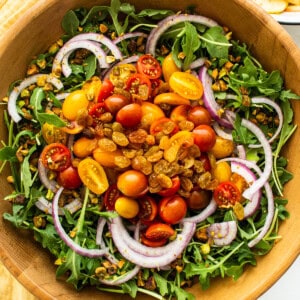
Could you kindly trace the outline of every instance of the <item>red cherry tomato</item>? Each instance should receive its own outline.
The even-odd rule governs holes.
[[[138,217],[143,223],[147,223],[151,222],[156,218],[158,211],[158,207],[156,201],[151,197],[146,195],[139,199],[139,204],[140,208],[139,212]]]
[[[155,224],[151,224],[147,229],[145,233],[145,236],[147,239],[156,241],[157,240],[168,239],[175,234],[175,231],[170,225],[162,223],[153,223]]]
[[[194,139],[194,143],[199,147],[200,151],[207,152],[211,150],[214,145],[216,141],[216,135],[214,130],[208,125],[202,124],[204,125],[199,125],[195,128],[193,130]]]
[[[141,121],[142,117],[142,109],[140,105],[136,103],[132,103],[122,107],[117,113],[116,116],[116,121],[120,123],[123,126],[128,128],[137,126]]]
[[[104,107],[104,103],[102,102],[100,102],[93,105],[89,108],[88,113],[93,119],[93,126],[95,126],[100,123],[100,118],[102,114],[106,111]]]
[[[169,197],[165,197],[160,200],[159,205],[159,215],[162,220],[167,223],[171,224],[175,224],[179,222],[185,217],[187,210],[187,205],[184,199],[178,195],[174,195]]]
[[[199,189],[201,190],[196,190],[192,191],[188,199],[187,200],[188,207],[193,210],[197,210],[205,208],[209,203],[211,199],[211,192],[207,190],[205,190]]]
[[[102,102],[103,101],[113,93],[114,87],[113,83],[108,79],[104,79],[101,86],[98,96],[98,102]]]
[[[68,168],[71,164],[71,153],[69,149],[64,145],[60,143],[53,143],[48,145],[43,149],[43,150],[41,154],[41,158],[43,165],[47,168],[51,170],[60,172]]]
[[[76,168],[71,165],[66,169],[58,173],[57,180],[58,183],[62,186],[67,189],[75,189],[80,187],[82,183],[82,182],[78,174],[78,172],[77,168]]]
[[[117,199],[118,199],[121,194],[119,190],[118,189],[116,184],[112,184],[105,193],[104,196],[104,205],[106,209],[106,210],[111,211],[115,209],[115,203]]]
[[[150,97],[152,89],[152,85],[150,79],[146,76],[142,74],[138,73],[133,75],[127,80],[125,89],[131,94],[133,101],[138,100],[142,100],[142,101],[146,100]]]
[[[155,247],[160,247],[166,244],[168,240],[168,239],[152,240],[146,238],[144,234],[142,234],[141,237],[141,242],[146,246],[154,248]]]
[[[178,125],[172,120],[166,117],[162,117],[162,118],[157,119],[151,124],[150,129],[150,133],[151,135],[155,135],[162,132],[166,134],[175,134],[179,129]]]
[[[160,64],[156,58],[149,54],[145,54],[141,56],[137,62],[137,69],[139,73],[145,75],[150,79],[156,79],[160,77],[162,73],[162,70]]]
[[[172,187],[164,189],[158,192],[159,195],[165,197],[167,197],[172,196],[176,194],[180,187],[180,180],[179,176],[176,176],[172,178]]]
[[[135,170],[127,170],[118,176],[117,181],[117,186],[120,191],[125,195],[131,197],[137,197],[147,192],[148,188],[148,181],[146,175],[145,176],[142,172]]]
[[[131,103],[130,99],[121,94],[113,94],[104,100],[104,105],[105,109],[113,114],[115,114],[124,106]]]
[[[221,207],[226,208],[231,207],[236,203],[241,201],[241,193],[237,186],[232,182],[230,181],[227,181],[220,183],[214,191],[213,196],[218,206]]]
[[[187,119],[193,122],[195,126],[197,126],[203,124],[210,125],[212,121],[211,115],[205,107],[199,105],[193,107],[189,110]]]

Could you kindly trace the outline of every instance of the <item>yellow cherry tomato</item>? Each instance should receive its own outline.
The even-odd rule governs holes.
[[[139,210],[139,206],[138,201],[134,199],[129,197],[122,196],[118,198],[117,199],[115,203],[115,209],[116,211],[121,217],[129,219],[133,218],[138,215]]]
[[[185,72],[175,72],[170,76],[169,83],[170,87],[173,91],[177,93],[183,97],[192,100],[197,100],[201,98],[203,94],[203,87],[201,82],[197,77],[192,74]]]
[[[229,181],[231,177],[232,174],[230,165],[227,162],[223,161],[221,162],[217,162],[213,171],[213,174],[216,180],[217,178],[218,182],[222,182]]]
[[[211,150],[212,154],[218,159],[224,158],[232,155],[232,154],[234,150],[234,143],[232,140],[221,138],[223,137],[217,136],[216,135],[216,140],[214,145]]]
[[[166,93],[162,93],[157,95],[154,99],[154,103],[157,104],[161,104],[178,105],[190,105],[190,101],[186,98],[183,97],[176,93],[170,92]]]
[[[176,64],[172,56],[172,53],[169,53],[164,59],[162,65],[162,69],[164,80],[168,83],[171,76],[174,72],[180,71],[180,69]]]
[[[96,148],[98,144],[98,140],[94,138],[92,139],[90,139],[86,137],[80,137],[73,145],[73,152],[75,155],[76,156],[80,158],[84,158],[91,155]]]
[[[124,88],[126,85],[127,81],[133,74],[137,73],[137,70],[135,66],[131,64],[122,64],[114,67],[110,73],[109,78],[113,85],[120,88]]]
[[[42,126],[41,132],[44,139],[47,144],[55,143],[59,142],[58,143],[66,144],[67,142],[67,136],[68,136],[66,132],[64,132],[62,128],[57,127],[52,124],[46,123],[45,122]]]
[[[92,101],[97,102],[98,97],[100,90],[102,86],[102,83],[99,77],[97,76],[93,76],[93,77],[85,82],[82,87],[82,90],[85,91],[88,100]]]
[[[147,101],[143,101],[141,105],[142,112],[141,125],[142,128],[148,129],[153,122],[158,119],[162,117],[165,117],[165,115],[161,108],[157,105]]]
[[[106,151],[99,147],[93,151],[93,155],[94,159],[104,167],[107,167],[112,168],[116,167],[115,160],[115,158],[119,156],[123,156],[122,150],[118,149],[114,151]]]

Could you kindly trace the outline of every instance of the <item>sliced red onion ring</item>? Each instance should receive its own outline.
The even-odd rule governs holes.
[[[189,222],[184,222],[182,232],[177,236],[176,240],[172,242],[173,247],[170,248],[168,252],[162,255],[158,256],[147,256],[142,254],[144,245],[140,244],[141,246],[140,251],[135,251],[130,248],[133,239],[129,241],[128,239],[124,237],[120,231],[120,227],[118,223],[111,223],[110,228],[113,240],[115,245],[122,256],[131,262],[139,266],[146,268],[159,268],[163,267],[167,265],[177,258],[184,250],[188,244],[194,233],[196,228],[196,224]],[[155,250],[155,248],[147,247],[150,250],[149,255],[153,253],[150,253]]]
[[[96,57],[101,68],[108,68],[109,66],[106,60],[106,55],[104,51],[99,44],[92,41],[86,40],[76,40],[78,41],[70,42],[66,43],[57,53],[53,61],[52,71],[54,75],[55,74],[60,73],[60,69],[65,77],[69,77],[72,72],[71,68],[68,62],[69,57],[74,50],[83,48],[88,50],[92,52]]]
[[[204,66],[202,67],[201,67],[198,75],[201,82],[202,82],[203,88],[203,99],[204,105],[210,113],[213,119],[217,121],[221,126],[232,129],[233,125],[230,120],[226,119],[227,116],[223,113],[223,111],[221,107],[215,100],[214,93],[211,86],[212,86],[212,79],[209,75],[205,66]]]
[[[107,223],[107,220],[105,218],[99,217],[97,226],[96,235],[96,244],[100,246],[102,248],[106,247],[105,246],[103,238],[103,233],[104,227]]]
[[[38,174],[41,181],[44,186],[48,189],[55,193],[56,192],[57,192],[59,184],[54,180],[50,180],[47,173],[48,173],[48,170],[44,165],[41,160],[40,158],[38,161]]]
[[[41,78],[45,78],[46,82],[50,83],[56,88],[59,90],[63,88],[63,85],[61,81],[52,75],[46,74],[36,74],[31,76],[24,79],[18,86],[14,87],[9,96],[8,101],[8,112],[10,116],[15,123],[18,123],[22,118],[19,114],[17,110],[17,105],[16,103],[19,96],[22,91],[31,85],[37,83]]]
[[[195,23],[202,24],[208,27],[218,26],[218,23],[211,19],[203,16],[197,15],[192,15],[181,14],[177,15],[172,15],[167,17],[163,20],[158,23],[156,28],[152,29],[148,37],[146,47],[146,53],[149,53],[155,56],[155,51],[157,43],[161,35],[170,27],[182,22],[186,22],[186,21]]]
[[[237,153],[238,157],[242,159],[246,159],[246,150],[244,146],[245,145],[237,145],[236,148]]]
[[[123,41],[123,40],[136,38],[137,37],[142,37],[147,38],[148,36],[148,35],[142,32],[129,32],[131,33],[126,33],[120,36],[113,40],[113,43],[116,44],[117,44]]]
[[[212,198],[210,202],[206,208],[202,210],[199,214],[196,215],[191,217],[187,217],[183,219],[183,222],[190,222],[199,223],[203,221],[215,212],[217,208],[217,205],[215,201],[212,196]]]
[[[225,139],[229,140],[233,140],[232,134],[232,130],[227,128],[221,128],[220,124],[219,123],[215,121],[216,122],[213,122],[212,126],[217,134],[219,136]]]
[[[60,237],[65,243],[68,247],[70,247],[73,251],[82,256],[85,256],[91,258],[96,258],[101,257],[104,255],[108,254],[108,248],[100,249],[89,249],[81,247],[80,245],[74,242],[65,231],[62,226],[59,219],[58,209],[58,205],[59,199],[64,188],[60,187],[55,195],[53,199],[52,206],[52,215],[55,229]]]
[[[204,65],[205,61],[205,58],[201,58],[203,57],[199,58],[195,60],[190,64],[189,68],[192,69],[196,69]]]
[[[208,236],[212,238],[215,246],[224,246],[228,245],[236,238],[237,232],[237,225],[236,221],[227,221],[229,222],[215,223],[211,225],[207,228],[207,230]]]

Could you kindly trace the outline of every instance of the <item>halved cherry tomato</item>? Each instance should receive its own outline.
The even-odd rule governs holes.
[[[102,194],[108,189],[109,185],[107,177],[105,172],[103,168],[98,162],[91,158],[88,157],[79,162],[78,166],[78,170],[79,176],[82,181],[87,187],[90,190],[94,193],[98,195]]]
[[[147,228],[145,232],[145,236],[147,239],[154,240],[154,241],[157,240],[168,239],[175,234],[175,230],[169,225],[164,223],[153,223]]]
[[[172,110],[170,115],[170,119],[171,119],[177,123],[181,122],[182,121],[187,120],[189,111],[191,108],[191,106],[190,105],[186,105],[182,104],[184,105],[179,105],[177,106],[173,109]]]
[[[185,216],[187,211],[187,205],[185,200],[180,196],[176,194],[174,195],[169,197],[165,197],[160,200],[159,205],[159,215],[164,222],[171,224],[176,224],[180,222]]]
[[[154,248],[156,247],[160,247],[166,244],[168,240],[168,239],[152,240],[146,238],[144,234],[142,234],[141,237],[141,242],[146,246]]]
[[[115,209],[115,203],[116,201],[119,197],[121,195],[119,190],[118,189],[116,184],[112,184],[105,193],[104,198],[104,205],[106,209],[106,210],[111,211]]]
[[[125,88],[128,78],[132,76],[133,74],[137,73],[137,71],[136,67],[132,64],[121,64],[112,68],[112,70],[110,73],[109,78],[115,87],[121,88]]]
[[[165,115],[161,108],[158,106],[148,101],[145,101],[141,103],[142,112],[141,127],[144,128],[148,129],[150,126],[155,120],[165,116]]]
[[[175,72],[170,76],[169,83],[171,89],[183,97],[184,97],[191,100],[197,100],[201,98],[203,94],[203,87],[201,82],[197,77],[192,74],[185,72]]]
[[[125,89],[131,94],[132,98],[133,101],[138,100],[142,100],[142,101],[146,100],[150,97],[152,90],[151,83],[150,79],[146,76],[142,74],[138,73],[135,74],[128,78]]]
[[[60,143],[53,143],[48,145],[43,149],[43,150],[41,154],[41,159],[44,166],[49,169],[54,171],[58,171],[59,172],[64,170],[70,166],[71,164],[71,153],[69,149],[64,145]]]
[[[213,147],[216,141],[216,134],[212,127],[208,125],[202,124],[203,125],[199,125],[193,129],[194,141],[195,144],[199,147],[200,151],[206,152],[210,151]]]
[[[131,197],[137,197],[147,192],[148,188],[148,181],[146,175],[143,173],[137,170],[127,170],[118,176],[117,181],[117,186],[120,191],[125,195]]]
[[[199,158],[199,159],[202,163],[205,171],[210,171],[212,167],[211,168],[211,163],[209,159],[208,154],[206,152],[202,152]]]
[[[165,132],[167,134],[175,134],[179,129],[178,125],[173,121],[170,119],[166,117],[163,117],[156,120],[151,124],[150,129],[150,133],[151,135],[155,135],[161,132]]]
[[[102,101],[91,106],[88,110],[88,114],[92,117],[93,121],[93,126],[97,126],[98,123],[99,125],[101,121],[100,120],[101,115],[106,112],[105,107],[104,109],[104,104]]]
[[[124,106],[131,103],[130,99],[121,94],[113,94],[105,99],[104,102],[105,109],[113,114],[115,114]]]
[[[65,133],[72,134],[77,134],[83,131],[84,127],[83,125],[77,124],[79,123],[75,120],[76,121],[72,121],[68,122],[66,126],[64,127],[62,127],[62,129]]]
[[[229,181],[225,181],[225,182],[220,183],[214,191],[213,196],[216,202],[219,207],[226,208],[234,206],[236,203],[241,201],[241,193],[239,189],[233,182]]]
[[[140,220],[144,223],[148,223],[153,221],[156,217],[158,212],[158,207],[156,201],[151,197],[146,195],[141,198],[138,199],[139,201],[140,208],[138,216],[139,220]]]
[[[167,197],[172,196],[176,194],[180,187],[180,180],[179,176],[173,176],[175,177],[171,178],[172,182],[172,187],[164,189],[158,192],[159,195],[165,197]]]
[[[93,76],[92,78],[88,80],[83,84],[82,89],[86,94],[88,100],[90,101],[97,102],[99,92],[102,86],[102,83],[99,77],[97,76]]]
[[[177,93],[172,92],[168,92],[166,93],[162,93],[157,95],[154,99],[154,103],[157,104],[161,104],[178,105],[189,105],[190,103],[190,102],[187,98],[183,97]]]
[[[66,132],[65,133],[61,127],[57,127],[52,124],[46,122],[46,123],[43,124],[41,129],[42,135],[46,143],[49,144],[58,142],[64,144],[68,143],[67,142],[67,138],[68,136]]]
[[[172,74],[177,71],[180,71],[180,69],[176,64],[173,58],[173,54],[171,53],[164,58],[162,65],[162,71],[164,79],[167,82],[169,82],[169,80]]]
[[[116,121],[120,123],[123,126],[128,128],[137,126],[140,122],[142,117],[142,110],[141,106],[137,103],[132,103],[124,106],[117,112],[116,117]]]
[[[162,73],[162,70],[160,64],[156,58],[149,54],[145,54],[141,56],[140,57],[137,62],[137,69],[139,73],[145,75],[150,79],[156,79],[160,77]]]
[[[113,83],[108,79],[104,79],[98,95],[98,102],[102,102],[103,101],[113,93],[114,87]]]
[[[77,168],[76,168],[71,165],[66,169],[58,173],[57,180],[58,183],[62,186],[67,189],[75,189],[80,187],[82,183],[82,182],[79,176]]]

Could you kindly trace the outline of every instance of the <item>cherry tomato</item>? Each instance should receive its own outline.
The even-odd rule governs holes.
[[[177,123],[181,122],[182,121],[187,120],[189,111],[190,111],[191,107],[190,105],[178,105],[171,111],[170,118],[171,119]]]
[[[47,144],[55,143],[59,142],[58,143],[66,144],[67,142],[67,133],[63,131],[63,129],[59,127],[57,127],[52,124],[48,123],[44,123],[42,126],[41,132],[44,139]]]
[[[169,197],[165,197],[160,200],[159,205],[159,215],[161,219],[165,222],[170,224],[174,224],[178,223],[185,217],[187,210],[187,205],[184,199],[178,195],[174,195]]]
[[[95,149],[96,149],[98,144],[98,140],[94,138],[92,139],[83,136],[74,142],[73,147],[73,151],[74,155],[80,158],[84,158],[91,155]]]
[[[147,239],[154,240],[154,241],[157,240],[168,239],[175,234],[175,231],[170,225],[162,223],[154,223],[150,225],[145,232],[145,236]]]
[[[232,173],[231,168],[228,162],[224,161],[220,161],[218,162],[217,162],[214,169],[213,170],[213,174],[214,178],[218,180],[218,182],[220,182],[229,181],[231,177]]]
[[[111,211],[115,209],[115,203],[116,201],[120,196],[121,195],[119,190],[118,189],[116,184],[112,184],[105,193],[104,198],[104,205],[107,211]]]
[[[76,120],[77,117],[79,112],[83,109],[87,109],[88,105],[89,105],[89,101],[84,90],[77,90],[72,92],[65,98],[65,99],[62,106],[62,112],[64,117],[68,120],[72,121]]]
[[[191,100],[197,100],[201,98],[203,94],[203,87],[201,82],[197,77],[192,74],[185,72],[175,72],[170,76],[169,83],[171,89],[183,97],[184,97]]]
[[[152,240],[146,238],[144,234],[142,234],[141,237],[141,242],[146,246],[154,248],[156,247],[160,247],[164,245],[168,242],[168,239]]]
[[[178,125],[173,121],[170,119],[166,117],[163,117],[156,120],[151,124],[150,129],[150,134],[155,135],[161,132],[165,133],[166,134],[175,134],[179,129]]]
[[[116,167],[115,161],[115,157],[119,156],[123,156],[122,150],[118,149],[114,151],[106,151],[99,147],[93,151],[93,157],[101,166],[106,167],[112,168]]]
[[[77,134],[83,131],[84,127],[83,125],[77,124],[79,123],[75,120],[76,121],[72,121],[68,122],[66,126],[64,127],[62,127],[62,129],[65,133],[72,134],[72,135]]]
[[[141,103],[142,112],[141,127],[144,128],[148,129],[153,122],[158,119],[165,116],[165,115],[161,108],[158,106],[150,102],[146,101],[145,101]]]
[[[178,94],[173,92],[168,92],[166,93],[162,93],[157,95],[154,99],[154,103],[157,104],[161,104],[178,105],[189,105],[190,103],[190,101],[186,98],[185,98]]]
[[[194,141],[194,142],[199,148],[201,152],[206,152],[210,151],[213,147],[216,141],[216,136],[215,132],[212,128],[211,126],[203,124],[204,125],[199,125],[193,129]]]
[[[205,171],[211,171],[212,167],[211,168],[211,163],[207,153],[203,152],[202,152],[199,158],[199,159],[202,163]]]
[[[115,87],[121,88],[125,88],[128,78],[132,76],[133,74],[137,73],[137,71],[136,67],[132,64],[122,64],[114,67],[110,73],[109,78]]]
[[[141,198],[137,199],[139,200],[140,209],[139,212],[138,217],[143,223],[147,223],[151,222],[156,218],[158,211],[158,207],[156,201],[151,197],[146,195]]]
[[[145,54],[141,56],[137,62],[137,69],[139,73],[145,75],[150,79],[156,79],[160,77],[162,73],[162,70],[160,64],[156,58],[149,54]]]
[[[164,58],[162,65],[162,71],[164,79],[167,82],[169,82],[169,80],[172,74],[177,71],[180,71],[180,69],[176,64],[173,58],[173,54],[171,53]]]
[[[105,99],[104,101],[104,105],[105,109],[113,114],[116,114],[122,107],[131,103],[130,99],[121,94],[113,94]]]
[[[137,73],[133,75],[127,80],[125,89],[130,93],[133,100],[133,101],[140,100],[145,101],[143,100],[148,100],[151,94],[152,90],[152,86],[151,82],[149,78],[142,74]]]
[[[115,204],[115,209],[118,214],[122,217],[128,219],[134,218],[138,213],[139,211],[139,205],[137,200],[129,197],[123,196],[121,196],[117,198]]]
[[[189,110],[187,119],[193,122],[195,126],[197,126],[203,124],[210,125],[212,121],[211,115],[205,107],[199,105],[197,106],[191,107],[191,109]]]
[[[234,151],[235,147],[233,140],[223,138],[219,136],[216,136],[216,141],[211,151],[216,158],[219,159],[227,157],[232,155],[233,151]]]
[[[97,102],[99,92],[101,88],[102,84],[102,83],[99,77],[97,76],[93,76],[92,78],[88,80],[83,84],[82,89],[85,93],[89,101]]]
[[[123,126],[128,128],[137,126],[140,122],[142,118],[142,110],[141,105],[140,105],[136,103],[132,103],[124,106],[117,112],[116,117],[116,121],[120,123]]]
[[[90,190],[94,193],[98,195],[102,194],[108,189],[109,185],[106,174],[102,166],[95,160],[89,157],[88,157],[84,159],[78,164],[78,170],[79,176],[82,181],[87,187]]]
[[[66,169],[58,173],[57,180],[57,181],[59,184],[60,185],[67,189],[75,189],[80,187],[82,183],[82,182],[79,176],[77,168],[76,168],[71,165]]]
[[[226,208],[234,206],[235,204],[236,203],[241,201],[241,193],[237,186],[232,182],[230,181],[226,181],[221,183],[220,183],[214,191],[213,196],[216,202],[219,207]]]
[[[114,88],[114,86],[112,82],[108,79],[104,79],[101,86],[98,96],[98,102],[102,102],[103,101],[111,95],[112,95]]]
[[[41,159],[44,166],[49,169],[55,171],[62,171],[69,167],[71,164],[71,153],[69,149],[64,145],[60,143],[53,143],[48,145],[47,145],[43,150],[41,154]]]
[[[104,104],[102,101],[91,106],[88,110],[88,114],[92,117],[93,121],[93,126],[97,126],[96,125],[101,123],[101,122],[100,118],[102,114],[106,112],[105,107],[104,109]]]
[[[164,189],[158,192],[159,195],[165,197],[167,197],[172,196],[176,194],[180,187],[180,180],[179,176],[175,176],[171,179],[172,181],[172,187]]]
[[[208,205],[210,201],[212,196],[210,191],[199,189],[201,190],[196,190],[192,191],[190,195],[187,199],[187,204],[190,209],[195,210],[199,210],[204,208]]]
[[[117,181],[117,186],[120,191],[125,195],[131,197],[137,197],[147,192],[148,188],[148,181],[146,175],[145,176],[142,172],[135,170],[127,170],[118,176]]]

